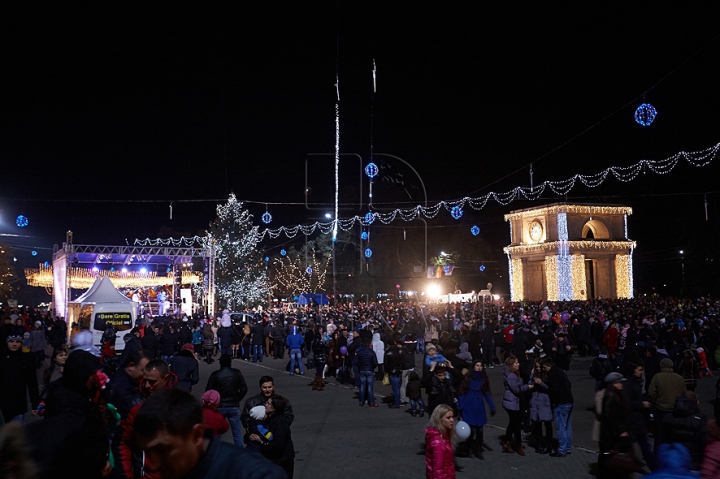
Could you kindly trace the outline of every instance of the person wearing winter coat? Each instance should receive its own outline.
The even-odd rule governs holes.
[[[664,416],[663,421],[663,441],[670,443],[680,443],[687,447],[692,459],[691,469],[699,470],[707,440],[706,426],[708,422],[707,418],[699,409],[699,403],[696,394],[691,391],[687,391],[684,397],[677,397],[672,413]]]
[[[657,457],[657,466],[659,467],[650,474],[643,476],[643,479],[697,479],[698,475],[696,471],[690,471],[691,461],[690,453],[685,446],[679,443],[665,443],[659,446]],[[718,476],[706,476],[709,478],[715,478]]]
[[[626,377],[628,381],[624,385],[624,391],[630,403],[631,411],[628,420],[628,424],[630,436],[633,442],[637,442],[640,448],[646,464],[650,467],[653,465],[653,456],[648,437],[647,426],[646,424],[651,405],[643,391],[643,365],[639,363],[629,363],[627,369],[629,373]]]
[[[447,368],[439,364],[431,374],[430,386],[427,391],[428,393],[428,412],[432,414],[436,407],[442,404],[455,408],[455,393]]]
[[[231,320],[228,310],[224,310],[221,318],[220,327],[217,331],[217,336],[221,355],[224,354],[232,355],[232,342],[233,332]]]
[[[376,380],[382,380],[385,372],[384,369],[385,343],[380,339],[380,333],[374,332],[372,338],[372,347],[377,357],[378,366],[375,377]]]
[[[655,420],[655,436],[654,451],[656,455],[659,445],[663,443],[664,416],[672,413],[677,398],[684,396],[687,390],[684,379],[678,374],[674,372],[672,359],[665,358],[660,361],[660,372],[654,375],[652,380],[648,388],[648,394],[650,401],[653,406],[653,413]]]
[[[531,376],[530,381],[534,386],[529,402],[530,410],[530,418],[534,437],[536,441],[536,452],[540,454],[547,454],[552,451],[553,433],[553,425],[552,427],[553,416],[552,407],[549,395],[549,388],[545,381],[547,375],[543,370],[540,361],[536,360],[534,366]],[[543,426],[545,429],[545,435],[542,434]]]
[[[453,448],[455,432],[454,425],[454,415],[452,407],[442,404],[437,407],[433,412],[428,426],[425,430],[425,445],[426,479],[456,479]]]
[[[42,365],[45,358],[45,349],[47,346],[46,332],[42,325],[42,321],[36,321],[33,328],[30,332],[30,352],[35,358],[37,369]]]
[[[479,459],[483,461],[482,446],[484,441],[483,426],[487,423],[486,402],[490,409],[491,416],[496,415],[496,409],[491,395],[489,379],[483,363],[479,358],[472,362],[472,369],[466,374],[458,392],[458,407],[461,412],[462,419],[470,426],[471,433],[468,439],[472,453]]]
[[[362,340],[361,345],[356,351],[354,365],[359,373],[360,380],[359,395],[359,406],[362,407],[367,397],[368,404],[373,408],[379,407],[378,406],[374,396],[374,371],[377,366],[377,358],[371,347],[371,342],[367,340]],[[360,339],[356,337],[356,342]]]
[[[707,424],[708,444],[705,449],[704,456],[700,468],[700,474],[703,479],[715,479],[720,477],[720,427],[715,419]]]
[[[518,360],[515,356],[509,356],[505,361],[505,365],[503,369],[505,391],[503,396],[502,405],[509,417],[509,421],[506,430],[505,439],[502,446],[503,453],[508,453],[512,454],[516,452],[522,456],[526,455],[522,444],[521,427],[522,416],[521,407],[521,395],[528,391],[534,389],[534,384],[523,384],[519,371],[520,364]]]
[[[22,345],[22,336],[16,334],[6,337],[6,349],[0,352],[0,402],[0,410],[6,423],[13,420],[22,422],[22,418],[28,409],[28,393],[34,410],[38,407],[39,401],[39,390],[34,359],[29,353],[23,353],[21,349]]]
[[[304,337],[300,334],[297,326],[292,326],[291,333],[286,339],[286,343],[290,353],[290,375],[295,375],[295,369],[298,368],[300,374],[304,376],[304,372],[302,360],[302,350],[304,343]]]
[[[166,363],[170,364],[172,358],[176,353],[178,349],[179,334],[175,329],[175,325],[169,323],[164,327],[163,332],[159,339],[159,344],[160,354],[162,358]]]
[[[208,364],[212,364],[214,360],[212,356],[215,345],[215,335],[212,328],[210,322],[205,322],[202,328],[203,342],[203,348],[205,356],[205,362]]]
[[[193,346],[187,342],[181,348],[180,352],[173,357],[169,368],[178,376],[178,381],[175,387],[181,389],[191,392],[192,386],[199,382],[199,364],[193,353]]]
[[[206,429],[212,430],[216,437],[220,438],[223,434],[229,430],[229,424],[227,420],[217,409],[220,403],[220,394],[216,391],[211,389],[206,391],[201,397],[201,401]]]
[[[109,459],[110,446],[106,430],[106,421],[110,426],[113,419],[103,417],[101,406],[104,402],[103,391],[108,378],[100,371],[101,365],[99,359],[90,353],[82,350],[76,350],[71,353],[65,363],[63,377],[49,386],[42,420],[34,421],[24,426],[25,438],[30,450],[30,455],[36,462],[38,479],[55,478],[72,471],[71,476],[77,478],[98,478],[107,476],[112,471]]]
[[[220,356],[220,369],[211,373],[205,388],[206,391],[214,390],[218,392],[220,396],[220,402],[218,406],[217,411],[225,417],[229,422],[233,437],[233,442],[237,445],[243,447],[243,435],[241,426],[240,411],[240,402],[248,392],[248,388],[242,372],[238,369],[231,367],[232,361],[230,355],[226,354]]]
[[[611,468],[607,463],[608,453],[615,448],[624,451],[632,447],[629,433],[628,420],[630,412],[630,404],[624,392],[624,383],[628,381],[619,373],[614,372],[605,377],[605,382],[607,386],[602,405],[598,463],[599,479],[622,478],[630,478],[629,472]]]

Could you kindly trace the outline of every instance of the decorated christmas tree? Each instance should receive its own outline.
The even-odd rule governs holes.
[[[214,242],[215,266],[215,285],[218,304],[220,308],[236,309],[265,300],[270,292],[266,271],[266,264],[258,247],[259,239],[258,227],[252,225],[252,216],[237,200],[235,195],[231,193],[227,203],[216,206],[217,218],[211,223],[210,233]]]

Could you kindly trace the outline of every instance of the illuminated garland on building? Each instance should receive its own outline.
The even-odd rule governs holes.
[[[581,240],[577,241],[570,241],[562,242],[567,244],[570,252],[577,250],[627,250],[635,248],[637,245],[635,241],[615,241],[593,240]],[[513,255],[520,254],[543,253],[553,252],[558,250],[560,242],[554,241],[535,244],[508,246],[503,248],[504,253]]]
[[[616,288],[616,293],[618,298],[633,298],[633,283],[632,260],[631,254],[617,254],[615,258]]]
[[[555,301],[559,300],[559,289],[557,273],[558,265],[557,256],[545,256],[545,280],[547,297],[549,301]]]
[[[523,275],[524,275],[522,259],[516,258],[512,258],[508,257],[510,273],[510,285],[511,301],[522,301],[524,297]]]
[[[585,255],[573,255],[570,257],[571,261],[570,269],[571,268],[572,295],[573,300],[587,300],[585,264]]]
[[[632,208],[625,206],[578,205],[570,204],[558,204],[540,208],[531,208],[524,210],[520,210],[503,216],[506,222],[511,220],[527,218],[533,218],[546,215],[565,214],[569,213],[574,214],[599,215],[616,215],[621,214],[628,215],[632,215]]]

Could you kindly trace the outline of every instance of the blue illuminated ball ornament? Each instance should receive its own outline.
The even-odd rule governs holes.
[[[471,227],[471,232],[473,236],[475,236],[479,235],[480,231],[480,228],[477,226],[475,225]]]
[[[367,176],[372,179],[373,178],[378,174],[379,170],[377,166],[372,162],[366,166],[364,170]]]
[[[366,258],[370,258],[371,257],[373,253],[371,249],[369,248],[367,248],[364,252],[364,254]]]
[[[311,267],[307,267],[306,272],[308,274],[312,274],[313,270]]]
[[[651,105],[646,103],[642,103],[636,110],[634,116],[636,122],[642,126],[649,126],[654,120],[657,114],[656,109]]]
[[[281,249],[280,252],[281,256],[286,256],[287,253],[285,249]]]
[[[38,253],[36,253],[38,252],[33,250],[31,253],[32,256],[37,256]]]
[[[372,224],[375,220],[375,216],[373,213],[369,212],[365,215],[365,222],[368,224]]]
[[[265,262],[269,262],[269,258],[270,259],[267,255],[264,259]]]
[[[463,216],[463,209],[458,206],[454,206],[451,210],[451,216],[456,220]]]
[[[16,225],[19,227],[25,227],[27,226],[29,222],[27,217],[23,215],[19,215],[16,220]]]
[[[268,224],[272,221],[272,215],[268,213],[270,212],[265,212],[262,216],[261,218],[263,222],[263,223]]]
[[[484,264],[482,264],[479,266],[479,270],[482,272],[485,271],[486,268]]]
[[[368,239],[369,235],[367,232],[363,231],[361,234],[361,238],[362,240],[366,240]]]

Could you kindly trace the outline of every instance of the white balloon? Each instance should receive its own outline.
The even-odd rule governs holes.
[[[460,442],[464,441],[470,437],[471,431],[469,425],[465,422],[461,420],[456,423],[455,430],[457,437]]]

